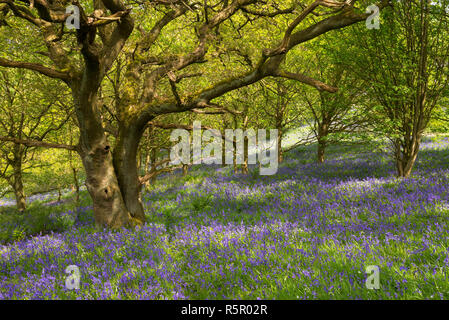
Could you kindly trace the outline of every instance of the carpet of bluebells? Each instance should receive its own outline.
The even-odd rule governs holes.
[[[327,162],[322,165],[316,164],[313,146],[299,148],[289,153],[275,176],[260,176],[256,168],[252,168],[249,175],[235,174],[228,168],[194,167],[190,176],[169,175],[161,179],[142,196],[149,222],[139,230],[99,231],[94,228],[90,206],[55,214],[75,221],[66,231],[38,236],[0,246],[0,299],[449,299],[449,222],[449,138],[427,138],[423,143],[413,175],[408,179],[396,179],[393,165],[388,155],[368,148],[341,147],[330,150]],[[65,288],[65,268],[70,265],[77,265],[81,273],[80,289],[70,290]],[[380,289],[367,289],[365,285],[368,265],[380,266]]]

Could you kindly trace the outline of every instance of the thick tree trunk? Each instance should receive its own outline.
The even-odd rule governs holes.
[[[96,225],[100,227],[120,228],[124,226],[128,226],[132,225],[129,213],[125,205],[114,169],[110,147],[108,142],[105,137],[104,140],[97,141],[95,144],[91,142],[88,149],[81,151],[81,157],[86,173],[86,187],[93,201],[93,207]]]
[[[96,79],[97,75],[95,71],[85,73],[80,82],[74,84],[72,89],[77,118],[79,123],[80,129],[79,153],[85,169],[86,177],[86,186],[93,202],[93,208],[96,226],[100,228],[107,227],[114,229],[125,227],[131,227],[136,225],[130,214],[124,202],[114,167],[110,144],[105,133],[98,110],[99,106],[97,99],[98,79]]]
[[[145,221],[145,216],[143,206],[141,200],[141,195],[142,185],[139,180],[137,161],[137,153],[140,139],[143,131],[133,124],[129,124],[127,127],[123,127],[119,129],[120,135],[116,141],[116,145],[114,149],[113,162],[119,185],[125,205],[133,219],[139,224],[143,224]]]
[[[395,153],[396,165],[397,173],[398,177],[405,178],[409,178],[411,174],[413,168],[416,161],[420,145],[421,136],[419,136],[414,138],[407,144],[405,149],[402,148],[400,142],[396,142],[395,147]]]
[[[402,178],[409,178],[411,174],[417,155],[414,156],[405,158],[396,161],[397,175]]]
[[[16,158],[13,165],[13,188],[15,196],[17,209],[21,212],[23,212],[26,208],[26,198],[24,192],[23,184],[22,171],[22,161],[21,156],[17,158]]]

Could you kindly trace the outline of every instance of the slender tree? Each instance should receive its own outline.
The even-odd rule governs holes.
[[[345,30],[340,30],[336,35],[328,35],[322,39],[318,39],[311,44],[308,49],[312,53],[308,60],[311,68],[315,76],[319,76],[328,83],[340,89],[336,94],[330,94],[313,90],[302,86],[300,90],[303,103],[306,110],[301,117],[303,122],[307,123],[313,133],[312,136],[317,142],[317,162],[322,164],[325,160],[325,152],[327,147],[331,144],[340,142],[342,135],[349,133],[360,132],[369,129],[371,120],[369,98],[366,91],[367,83],[361,80],[348,70],[342,65],[338,63],[338,41],[336,38],[345,36]]]
[[[60,103],[64,100],[50,87],[55,82],[43,81],[42,76],[33,75],[23,70],[0,70],[0,90],[5,94],[0,96],[0,156],[2,164],[0,170],[0,177],[6,180],[14,193],[18,210],[23,212],[26,208],[26,198],[24,189],[23,172],[32,168],[33,164],[30,160],[36,145],[16,142],[25,142],[31,139],[40,141],[60,130],[70,119],[70,114],[64,112],[65,108]],[[35,83],[39,81],[39,86],[44,86],[49,89],[44,95]]]
[[[449,1],[411,0],[413,1],[395,1],[391,8],[384,11],[381,29],[365,33],[355,29],[353,38],[345,40],[341,57],[346,58],[346,66],[369,84],[367,88],[371,97],[376,100],[377,131],[387,136],[391,142],[393,155],[399,177],[409,177],[417,157],[422,137],[431,119],[435,108],[447,91],[449,78],[449,37],[445,36],[449,29],[449,17],[447,11]],[[356,48],[365,47],[363,54]]]
[[[302,112],[300,109],[299,100],[300,91],[297,84],[293,81],[280,78],[273,78],[275,79],[263,80],[261,81],[260,86],[261,95],[264,101],[262,102],[260,107],[262,114],[262,118],[268,120],[268,125],[278,130],[278,139],[277,143],[278,151],[278,163],[283,162],[283,148],[282,141],[288,130],[292,129],[300,117]]]

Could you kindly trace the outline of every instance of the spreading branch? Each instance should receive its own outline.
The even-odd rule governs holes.
[[[9,142],[11,142],[17,144],[21,144],[30,147],[40,147],[49,148],[64,149],[74,151],[78,151],[78,147],[73,145],[62,144],[50,142],[46,142],[37,140],[26,139],[20,139],[12,137],[8,137],[0,136],[0,141]]]
[[[69,73],[56,70],[52,68],[46,67],[40,64],[36,63],[25,62],[13,61],[2,58],[0,58],[0,66],[4,67],[15,68],[21,68],[30,70],[35,71],[42,74],[52,78],[63,79],[61,80],[67,81],[71,79],[71,77]]]

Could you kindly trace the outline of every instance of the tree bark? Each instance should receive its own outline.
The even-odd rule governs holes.
[[[150,169],[149,168],[151,164],[152,166],[151,158],[150,154],[153,152],[152,149],[151,151],[146,153],[145,155],[145,159],[142,170],[142,171],[145,175]]]
[[[86,186],[93,202],[93,208],[96,226],[100,228],[108,227],[113,229],[117,229],[123,227],[131,227],[137,224],[132,218],[125,204],[113,164],[113,159],[111,151],[111,146],[106,136],[101,120],[99,110],[100,106],[97,100],[97,91],[99,84],[98,79],[98,74],[94,71],[85,73],[80,81],[74,84],[72,89],[76,113],[80,128],[80,137],[78,150],[86,173]]]
[[[12,185],[16,199],[16,203],[17,209],[21,212],[25,211],[26,207],[26,199],[23,186],[22,167],[22,154],[20,150],[14,155],[13,170],[13,185]],[[15,147],[20,149],[23,147],[20,145],[16,145]]]
[[[409,178],[411,174],[413,168],[416,161],[420,145],[421,135],[417,135],[419,136],[412,138],[410,142],[405,144],[405,148],[401,148],[401,144],[398,140],[395,144],[395,155],[397,172],[397,176],[403,178]]]
[[[245,135],[244,140],[244,160],[241,168],[242,170],[242,174],[248,174],[249,170],[248,172],[248,139]]]
[[[134,124],[130,123],[119,130],[120,134],[116,141],[116,145],[114,149],[113,162],[119,185],[125,205],[133,219],[139,224],[143,224],[145,221],[145,217],[141,196],[142,185],[139,180],[139,176],[137,162],[137,153],[140,139],[144,131]]]
[[[324,163],[325,161],[325,150],[326,146],[325,142],[321,140],[321,141],[318,142],[317,157],[317,162],[320,163]]]
[[[225,143],[225,139],[222,139],[222,160],[221,167],[225,167],[227,166],[226,161]],[[221,133],[222,137],[225,137],[225,129],[223,129]]]
[[[329,133],[329,121],[326,120],[326,117],[324,117],[320,124],[319,122],[317,141],[318,141],[317,154],[317,162],[320,163],[324,163],[325,161],[325,150],[327,146],[327,137]]]
[[[182,168],[183,170],[183,175],[184,177],[187,176],[188,172],[189,166],[188,164],[183,164]]]
[[[244,135],[244,138],[243,142],[244,146],[243,155],[243,163],[241,167],[242,174],[247,174],[249,173],[248,166],[248,159],[249,155],[248,153],[249,145],[249,141],[246,135]],[[243,114],[242,129],[245,133],[247,129],[249,120],[248,113],[249,108],[248,104],[245,104],[243,110]]]
[[[78,172],[76,168],[74,167],[72,167],[73,177],[75,190],[76,198],[75,200],[77,205],[79,204],[80,198],[80,188],[78,180]]]
[[[282,143],[283,133],[283,129],[284,128],[280,127],[278,129],[278,139],[277,143],[278,153],[278,162],[279,164],[283,162],[283,156]]]
[[[151,167],[150,172],[155,172],[157,169],[156,165],[157,159],[157,149],[153,148],[151,151]],[[153,183],[156,181],[156,175],[154,175],[148,182],[148,184]]]
[[[326,139],[326,135],[319,135],[317,138],[318,142],[317,149],[317,162],[321,164],[325,162],[325,152],[327,145]]]
[[[90,144],[90,146],[81,152],[82,161],[86,171],[86,187],[93,201],[93,207],[96,225],[100,227],[104,227],[119,228],[123,226],[129,226],[131,221],[130,216],[124,202],[115,172],[113,164],[108,141],[105,139]]]
[[[235,139],[233,141],[233,169],[235,174],[239,173],[238,172],[237,159],[236,160],[237,156],[237,145]]]

